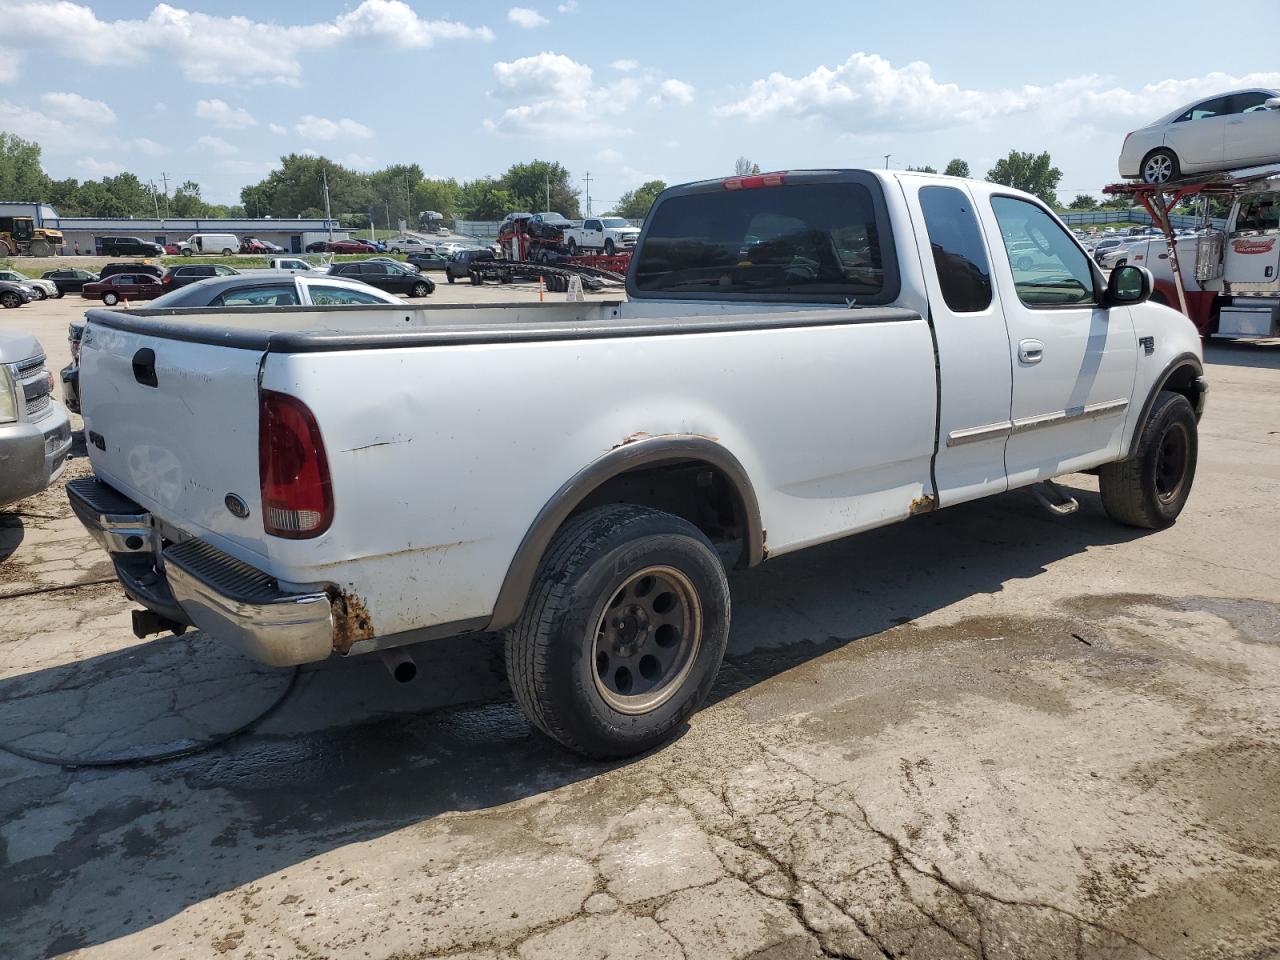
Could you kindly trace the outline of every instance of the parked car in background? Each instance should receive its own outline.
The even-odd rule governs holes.
[[[165,255],[165,246],[135,237],[110,236],[97,238],[97,246],[103,254],[110,257],[131,256],[151,257]]]
[[[365,239],[362,238],[362,242],[366,243],[374,249],[374,251],[379,253],[388,252],[388,247],[384,242],[380,241],[375,238]]]
[[[29,286],[8,281],[0,281],[0,307],[11,309],[24,306],[36,298]]]
[[[15,270],[3,269],[0,273],[0,280],[26,285],[31,288],[37,299],[56,298],[61,297],[62,293],[52,281],[41,278],[37,279],[29,277]]]
[[[404,235],[387,241],[385,245],[388,250],[393,253],[433,252],[435,248],[434,242],[429,242],[415,236]]]
[[[424,252],[420,253],[410,253],[406,258],[406,262],[413,265],[420,271],[445,270],[449,259],[446,255],[435,252]]]
[[[166,291],[179,288],[211,277],[220,276],[233,276],[240,275],[240,270],[221,264],[193,264],[176,266],[168,270],[161,279],[161,283]]]
[[[250,306],[343,305],[405,304],[401,299],[348,277],[337,277],[321,274],[300,274],[271,276],[264,273],[209,278],[168,293],[149,306],[157,308],[227,306],[232,307]]]
[[[99,280],[101,275],[87,270],[65,268],[54,270],[44,273],[42,278],[53,281],[62,293],[73,292],[79,292],[84,283]]]
[[[161,265],[143,262],[120,262],[106,264],[99,272],[99,279],[105,279],[111,276],[122,273],[145,273],[153,276],[158,279],[165,274],[166,268]]]
[[[256,239],[250,238],[242,238],[238,253],[247,254],[262,255],[268,252],[266,246]]]
[[[277,273],[281,272],[292,273],[298,273],[327,272],[329,266],[314,264],[300,257],[282,256],[273,256],[268,259],[268,265],[264,268],[251,269],[239,272],[251,274],[258,273]]]
[[[455,251],[450,257],[446,265],[445,272],[447,281],[452,284],[458,279],[468,278],[470,267],[474,262],[497,259],[494,251],[488,248],[469,248]]]
[[[234,254],[240,249],[241,241],[236,235],[228,233],[195,233],[179,244],[181,256],[190,256],[199,254],[229,256]]]
[[[30,334],[18,332],[0,332],[0,465],[0,507],[19,501],[47,488],[63,472],[72,442],[70,424],[66,409],[52,397],[52,380],[45,367],[45,353],[38,341]]]
[[[256,241],[263,246],[268,254],[282,254],[287,252],[284,247],[271,241],[259,239]]]
[[[1108,250],[1121,246],[1125,242],[1121,239],[1113,237],[1108,237],[1097,242],[1092,248],[1090,252],[1095,262]]]
[[[1128,178],[1138,178],[1147,183],[1161,184],[1187,174],[1228,170],[1280,162],[1280,91],[1268,88],[1254,88],[1227,93],[1187,104],[1126,136],[1118,162],[1120,176]]]
[[[362,261],[336,263],[331,266],[329,275],[363,282],[382,290],[395,293],[402,293],[410,297],[419,298],[427,296],[434,292],[435,284],[431,279],[423,276],[415,269],[393,262],[368,260]]]
[[[166,289],[158,278],[146,273],[119,273],[92,283],[87,283],[82,287],[81,296],[87,299],[101,299],[105,305],[112,306],[123,300],[152,300],[162,295]]]
[[[350,239],[345,240],[323,241],[314,242],[306,247],[306,251],[310,253],[319,252],[344,253],[348,254],[357,253],[369,253],[376,252],[373,247],[365,241]]]

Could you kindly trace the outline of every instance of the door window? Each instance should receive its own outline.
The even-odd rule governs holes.
[[[989,262],[981,231],[968,196],[955,187],[929,186],[919,189],[919,199],[940,285],[947,307],[954,313],[979,312],[990,306],[992,296]]]
[[[246,307],[257,306],[278,306],[299,305],[295,287],[291,283],[274,286],[252,287],[226,292],[212,302],[212,306]]]
[[[1231,112],[1230,97],[1220,97],[1196,105],[1177,118],[1175,122],[1181,122],[1213,118]]]
[[[1086,304],[1096,302],[1092,269],[1087,256],[1060,225],[1038,205],[1017,198],[997,196],[992,198],[992,206],[1001,231],[1019,299],[1030,307],[1043,307]]]
[[[1264,92],[1250,92],[1236,94],[1231,97],[1230,108],[1229,112],[1233,114],[1241,114],[1267,110],[1265,103],[1274,95]]]
[[[310,286],[310,297],[313,305],[381,304],[387,302],[374,294],[352,289],[323,286]]]

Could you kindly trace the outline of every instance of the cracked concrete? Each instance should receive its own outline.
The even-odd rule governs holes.
[[[735,621],[728,661],[708,705],[671,746],[623,764],[586,764],[531,732],[509,700],[493,638],[434,644],[418,652],[424,683],[397,687],[375,661],[335,662],[304,670],[284,706],[248,734],[193,756],[150,766],[70,770],[0,755],[0,957],[323,958],[538,960],[545,958],[979,958],[983,960],[1271,957],[1280,949],[1280,593],[1275,567],[1280,442],[1270,423],[1280,392],[1275,354],[1213,346],[1201,473],[1187,513],[1174,529],[1150,536],[1117,529],[1104,519],[1090,477],[1072,477],[1082,512],[1064,521],[1041,514],[1023,493],[946,511],[734,575]],[[26,709],[42,694],[87,688],[96,663],[135,654],[125,604],[111,587],[85,586],[0,600],[0,677]],[[67,571],[26,568],[80,558],[82,543],[62,535],[56,499],[43,504],[51,539],[31,525],[5,565],[24,584]],[[203,723],[227,722],[246,703],[254,668],[219,664],[214,684],[182,683]],[[76,705],[83,730],[126,740],[148,723],[125,708],[129,674],[103,671],[110,702]],[[194,669],[148,645],[132,674],[139,698]],[[73,732],[49,700],[45,734]],[[181,641],[194,659],[209,659],[197,634]]]

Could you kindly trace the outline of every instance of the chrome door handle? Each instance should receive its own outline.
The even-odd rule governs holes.
[[[1040,362],[1043,356],[1043,342],[1033,339],[1024,339],[1019,342],[1018,356],[1020,361],[1027,364],[1034,364]]]

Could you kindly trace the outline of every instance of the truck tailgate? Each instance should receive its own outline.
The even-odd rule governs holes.
[[[258,472],[258,379],[261,351],[185,341],[100,326],[90,321],[85,331],[80,359],[82,403],[87,448],[96,475],[161,518],[199,537],[211,536],[222,548],[250,562],[265,555]],[[235,516],[227,506],[228,495],[235,494],[250,508],[246,519]]]

